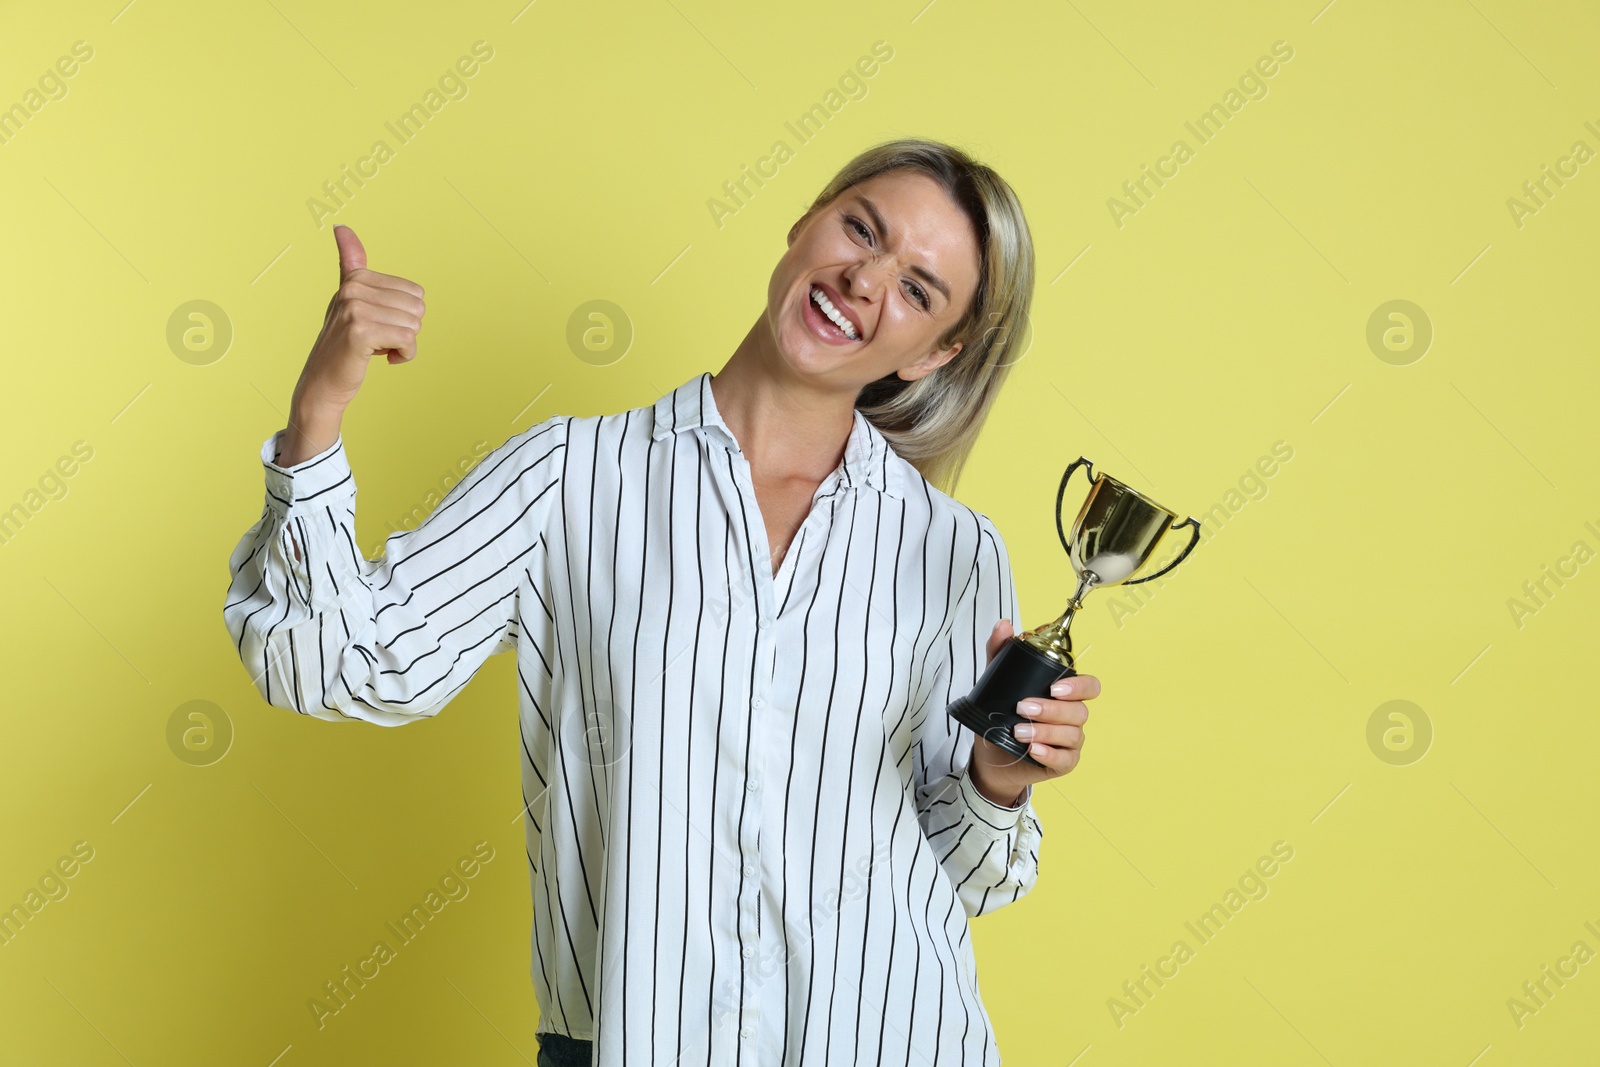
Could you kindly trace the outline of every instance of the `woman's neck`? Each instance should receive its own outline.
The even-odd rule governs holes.
[[[841,462],[854,422],[853,396],[843,393],[827,393],[772,375],[757,359],[737,353],[712,377],[711,386],[716,407],[755,472],[770,480],[806,479],[819,484]]]

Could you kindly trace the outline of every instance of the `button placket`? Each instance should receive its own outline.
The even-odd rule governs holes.
[[[762,562],[770,559],[764,523],[757,503],[748,464],[737,452],[731,471],[734,491],[743,502],[749,525],[735,523],[735,530],[749,533],[740,559],[755,566],[748,576],[748,589],[754,591],[754,633],[753,662],[745,721],[749,739],[745,786],[746,794],[745,815],[738,825],[741,885],[737,919],[741,956],[747,969],[753,968],[762,944],[760,859],[758,846],[768,807],[761,790],[766,753],[772,743],[768,738],[770,714],[761,713],[770,701],[776,646],[772,633],[776,612],[776,583],[769,564]],[[743,1042],[753,1037],[760,1010],[760,983],[756,994],[744,1005],[739,1036]]]

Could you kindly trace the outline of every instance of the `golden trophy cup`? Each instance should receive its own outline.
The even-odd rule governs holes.
[[[1058,490],[1055,513],[1058,535],[1078,578],[1077,588],[1062,614],[1052,622],[1008,639],[978,679],[970,693],[952,702],[946,711],[952,718],[1013,755],[1043,767],[1028,754],[1028,745],[1014,738],[1013,725],[1026,720],[1015,711],[1020,700],[1048,695],[1052,682],[1076,673],[1069,628],[1087,593],[1093,588],[1144,583],[1168,573],[1187,557],[1199,541],[1200,523],[1194,516],[1176,523],[1176,514],[1118,480],[1093,470],[1093,463],[1082,456],[1067,467]],[[1192,524],[1190,541],[1168,565],[1141,578],[1130,577],[1149,559],[1166,533]],[[1068,538],[1062,527],[1061,506],[1068,480],[1081,465],[1092,482]]]

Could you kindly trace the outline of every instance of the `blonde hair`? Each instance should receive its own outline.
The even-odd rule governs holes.
[[[961,341],[964,347],[946,363],[912,383],[892,373],[863,387],[854,406],[881,431],[893,448],[939,490],[951,493],[1011,365],[1019,358],[1034,286],[1034,257],[1031,235],[1019,200],[1010,186],[994,171],[954,146],[935,141],[909,138],[884,142],[865,150],[840,169],[806,211],[802,221],[835,201],[853,186],[887,171],[914,168],[937,181],[973,223],[980,256],[977,289],[967,313],[936,342],[940,349]]]

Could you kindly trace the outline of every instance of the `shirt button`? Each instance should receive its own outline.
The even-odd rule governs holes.
[[[747,946],[743,950],[743,957],[747,959],[752,958],[754,953],[753,948]]]
[[[749,1027],[745,1027],[740,1030],[740,1037],[748,1039],[751,1035],[751,1030]]]
[[[759,708],[763,706],[763,699],[757,695],[752,701],[752,706],[755,708]]]
[[[747,791],[756,791],[758,787],[758,780],[755,778],[751,778],[747,783]]]
[[[753,876],[755,872],[755,869],[753,865],[748,863],[743,866],[743,873],[747,876]]]
[[[773,618],[769,615],[765,615],[761,617],[760,622],[763,627],[770,627],[773,623]]]

